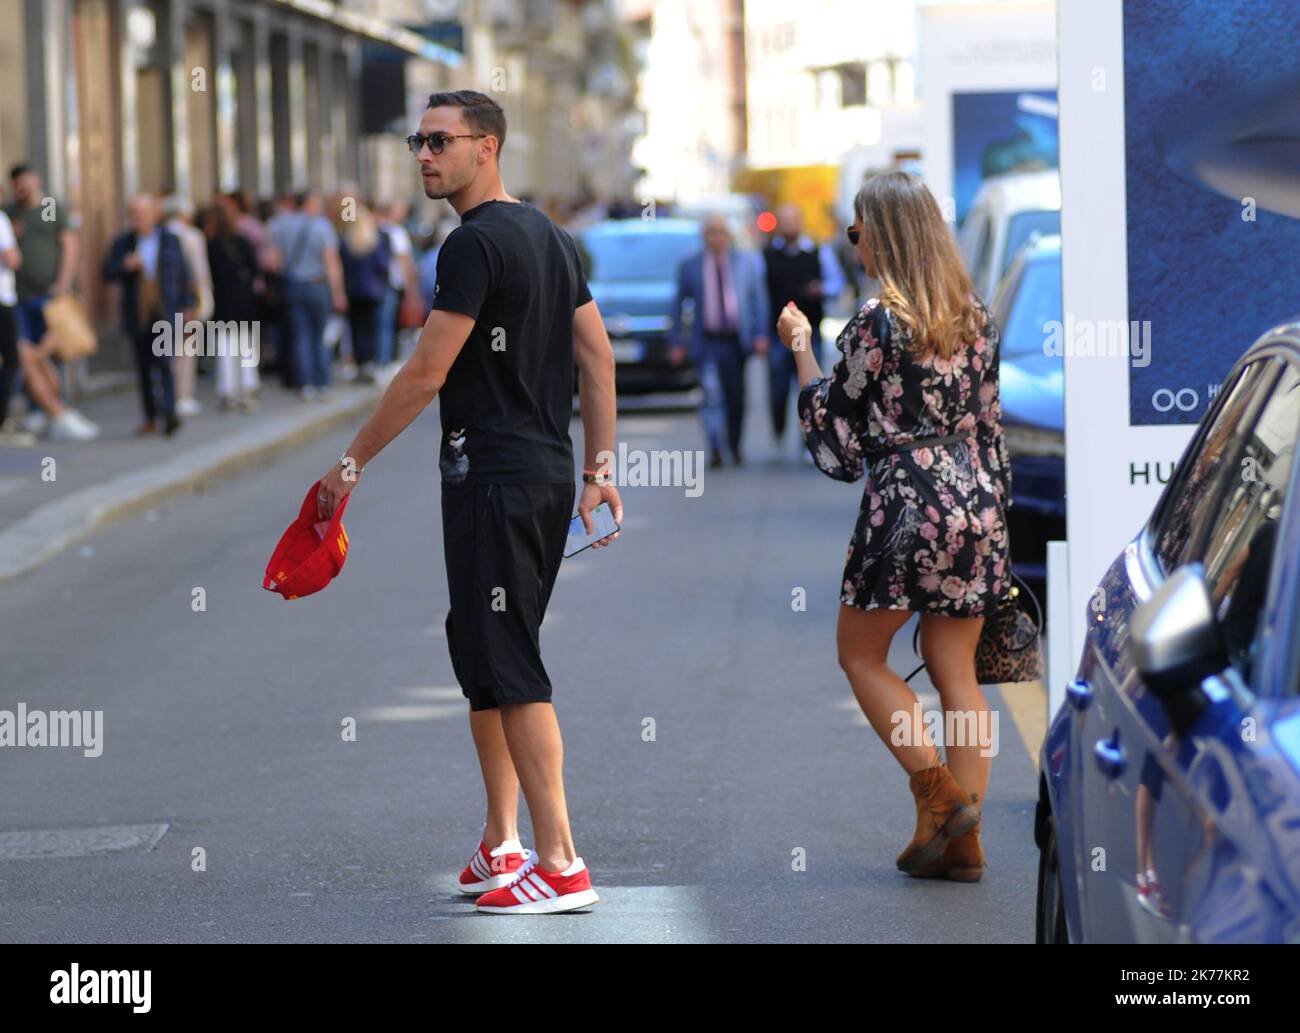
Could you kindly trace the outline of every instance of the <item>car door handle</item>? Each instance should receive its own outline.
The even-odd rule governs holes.
[[[1077,679],[1068,683],[1066,690],[1067,699],[1072,707],[1079,711],[1086,710],[1092,699],[1093,692],[1092,688],[1086,681]]]
[[[1096,741],[1093,752],[1098,768],[1110,779],[1114,779],[1123,773],[1126,767],[1126,752],[1117,741],[1103,740]]]

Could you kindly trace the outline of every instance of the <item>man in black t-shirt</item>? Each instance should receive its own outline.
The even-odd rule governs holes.
[[[432,94],[418,133],[408,138],[429,198],[446,198],[463,219],[439,250],[434,305],[414,354],[396,375],[369,421],[320,484],[319,514],[327,519],[356,484],[362,469],[438,395],[440,399],[443,534],[450,602],[446,631],[453,668],[470,706],[470,723],[486,787],[487,817],[481,841],[458,881],[461,892],[478,896],[478,909],[494,913],[546,913],[587,907],[599,900],[569,831],[562,773],[563,746],[539,649],[539,632],[564,549],[575,496],[572,445],[567,432],[572,406],[572,369],[578,364],[586,457],[578,510],[590,534],[592,509],[607,501],[619,525],[624,520],[618,491],[608,479],[615,429],[614,359],[601,315],[587,287],[574,242],[535,207],[505,194],[498,161],[506,130],[504,113],[492,99],[472,90]],[[522,784],[536,838],[535,851],[526,851],[518,841],[517,804]],[[619,536],[616,532],[596,544],[603,547]]]

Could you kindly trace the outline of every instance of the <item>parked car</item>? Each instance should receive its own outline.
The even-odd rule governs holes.
[[[1058,169],[1008,173],[988,178],[980,187],[962,225],[959,235],[959,247],[980,298],[992,297],[998,283],[1023,245],[1034,235],[1059,234],[1061,197]]]
[[[1046,324],[1062,320],[1061,266],[1061,239],[1059,235],[1031,236],[1005,275],[990,307],[1001,333],[1000,392],[1004,431],[1012,463],[1012,505],[1007,511],[1013,566],[1042,600],[1045,591],[1047,541],[1065,539],[1064,357],[1045,352]]]
[[[1109,568],[1088,605],[1086,638],[1077,673],[1049,727],[1042,751],[1035,837],[1040,850],[1037,914],[1038,942],[1300,942],[1300,535],[1300,507],[1294,459],[1300,418],[1300,321],[1267,332],[1236,364],[1180,460],[1149,521]]]
[[[687,390],[696,385],[695,369],[688,364],[674,366],[669,359],[670,336],[678,270],[681,261],[702,247],[699,224],[691,219],[660,217],[649,221],[640,218],[602,221],[579,234],[580,244],[591,262],[588,285],[603,315],[617,364],[617,389],[619,394]]]

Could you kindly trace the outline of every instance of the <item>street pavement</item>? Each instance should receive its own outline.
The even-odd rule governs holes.
[[[481,916],[452,887],[476,843],[483,815],[478,770],[441,626],[448,605],[439,532],[436,405],[369,466],[346,513],[351,549],[345,571],[323,594],[287,603],[259,586],[267,558],[310,483],[337,459],[360,420],[199,493],[172,499],[107,529],[0,588],[0,708],[103,710],[103,755],[89,759],[73,748],[0,749],[0,833],[67,831],[72,852],[102,844],[106,826],[167,825],[153,846],[74,857],[0,860],[0,941],[791,942],[1024,942],[1032,940],[1037,851],[1032,841],[1036,772],[1034,721],[996,688],[986,690],[999,716],[1000,745],[984,810],[985,879],[973,885],[905,878],[892,861],[911,835],[915,813],[906,778],[863,720],[834,656],[837,586],[862,487],[830,481],[799,460],[792,426],[782,455],[771,452],[759,393],[751,393],[747,467],[706,472],[699,498],[678,487],[625,487],[626,529],[615,546],[565,560],[541,638],[566,744],[566,782],[576,841],[603,901],[587,913],[533,918]],[[632,449],[701,449],[695,416],[662,412],[622,417],[618,437]],[[894,668],[911,670],[910,625],[895,639]],[[915,680],[925,703],[936,699],[923,674]],[[806,589],[806,612],[791,607],[795,589]]]

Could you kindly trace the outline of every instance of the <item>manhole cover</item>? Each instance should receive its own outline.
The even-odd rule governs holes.
[[[113,826],[79,829],[32,830],[0,832],[0,860],[20,859],[71,858],[135,850],[147,851],[154,847],[169,827],[166,823]]]

